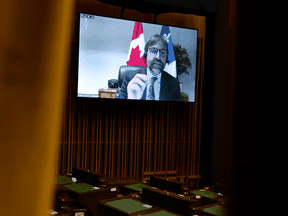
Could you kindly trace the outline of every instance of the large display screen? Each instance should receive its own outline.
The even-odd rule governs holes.
[[[93,15],[91,14],[79,13],[79,51],[78,74],[77,97],[142,100],[169,101],[176,101],[195,102],[196,59],[197,57],[197,41],[198,31],[194,29],[190,29],[135,21]]]

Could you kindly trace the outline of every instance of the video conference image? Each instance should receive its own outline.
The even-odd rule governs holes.
[[[77,87],[78,97],[138,100],[173,101],[195,102],[197,44],[198,30],[183,28],[119,19],[80,13],[79,30],[78,82]]]

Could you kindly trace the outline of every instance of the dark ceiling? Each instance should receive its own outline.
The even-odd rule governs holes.
[[[130,0],[98,0],[98,1],[123,7],[124,8],[130,9],[134,9],[144,13],[151,13],[158,14],[170,12],[187,13],[199,14],[199,15],[203,14],[204,15],[208,13],[212,13],[216,11],[217,5],[217,0],[161,0],[139,0],[135,1],[132,5]]]

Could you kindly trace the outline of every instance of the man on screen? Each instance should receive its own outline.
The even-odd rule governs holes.
[[[145,46],[144,58],[147,60],[147,68],[142,70],[140,69],[134,73],[129,73],[130,75],[126,76],[123,80],[122,86],[117,90],[116,98],[129,99],[154,100],[175,101],[181,101],[180,87],[178,79],[165,72],[164,68],[168,59],[168,45],[166,39],[161,36],[156,34],[149,39]]]

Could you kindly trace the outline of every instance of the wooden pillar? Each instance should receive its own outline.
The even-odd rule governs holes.
[[[0,156],[1,160],[0,165],[0,202],[1,214],[9,216],[15,215],[32,216],[45,215],[45,211],[51,209],[54,195],[52,178],[55,174],[57,145],[59,141],[60,124],[61,122],[64,91],[66,86],[65,80],[69,42],[71,17],[74,4],[73,0],[62,1],[56,0],[30,0],[24,1],[11,0],[1,1],[0,14],[1,23],[0,44],[0,132],[0,141],[1,145]]]

